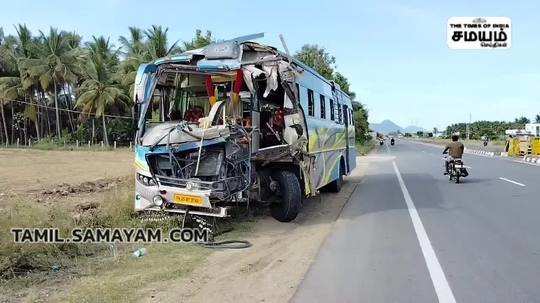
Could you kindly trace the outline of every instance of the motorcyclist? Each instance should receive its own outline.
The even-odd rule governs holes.
[[[444,154],[448,153],[449,155],[445,160],[445,175],[449,174],[449,164],[456,159],[461,159],[463,155],[464,149],[464,145],[460,142],[459,141],[459,135],[455,134],[453,134],[451,138],[452,142],[448,143],[445,147],[443,154]]]

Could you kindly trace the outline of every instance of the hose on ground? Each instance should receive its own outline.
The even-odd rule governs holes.
[[[243,249],[251,247],[252,245],[249,241],[243,240],[224,240],[226,241],[210,242],[202,243],[199,245],[206,248],[217,249]]]

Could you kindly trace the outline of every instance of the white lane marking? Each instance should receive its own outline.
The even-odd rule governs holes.
[[[444,303],[456,303],[455,298],[433,248],[413,201],[406,187],[395,161],[392,161],[394,169],[402,191],[417,237],[419,243],[432,281],[439,302]]]
[[[499,179],[507,182],[512,183],[519,186],[525,187],[527,185],[511,180],[503,177],[499,177]]]

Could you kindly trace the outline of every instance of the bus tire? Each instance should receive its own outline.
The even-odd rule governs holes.
[[[340,165],[339,177],[327,185],[327,188],[329,192],[337,193],[341,191],[342,186],[343,182],[343,177],[344,173],[342,165]]]
[[[281,222],[290,222],[296,218],[300,210],[302,199],[302,193],[299,181],[295,174],[287,170],[282,170],[274,174],[274,177],[279,184],[279,195],[280,201],[271,204],[270,209],[272,217]]]

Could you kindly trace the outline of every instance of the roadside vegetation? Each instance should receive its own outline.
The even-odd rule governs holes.
[[[114,142],[127,146],[133,140],[137,113],[132,99],[136,72],[140,64],[188,50],[202,47],[216,41],[211,32],[196,31],[191,41],[171,42],[167,28],[155,25],[145,30],[130,26],[128,35],[120,37],[117,43],[104,36],[93,36],[86,42],[77,33],[50,28],[47,32],[32,33],[26,25],[18,24],[15,35],[6,35],[0,30],[0,146],[29,146],[43,150],[85,150],[72,157],[61,156],[62,151],[55,151],[54,160],[39,158],[33,153],[45,153],[37,150],[26,150],[22,162],[17,162],[11,153],[3,159],[14,160],[3,168],[16,170],[21,174],[29,171],[30,166],[46,171],[42,166],[56,167],[53,176],[72,176],[71,183],[83,182],[80,178],[95,178],[93,161],[101,161],[90,153],[107,149]],[[134,258],[131,253],[142,245],[134,244],[102,245],[90,244],[15,244],[10,231],[11,227],[57,227],[65,237],[72,228],[101,227],[160,227],[165,230],[180,226],[180,220],[155,221],[142,219],[133,212],[133,182],[121,182],[101,192],[85,192],[80,196],[71,184],[58,184],[64,182],[60,177],[52,183],[40,180],[32,173],[26,178],[10,178],[13,182],[0,189],[0,299],[19,297],[31,302],[46,297],[53,301],[130,301],[138,298],[137,288],[155,281],[167,282],[187,274],[207,257],[209,250],[193,245],[163,244],[144,244],[149,254],[141,258]],[[336,70],[335,59],[322,47],[315,45],[305,45],[294,56],[312,67],[328,79],[335,82],[354,99],[356,95],[350,88],[349,80]],[[359,102],[353,101],[354,121],[360,154],[367,154],[372,147],[372,139],[368,136],[367,109]],[[250,230],[254,223],[248,219],[233,223],[233,231],[222,235],[219,239],[235,237]],[[61,166],[72,161],[87,165],[89,171],[83,172]],[[17,192],[15,188],[29,190],[28,180],[32,177],[32,194]],[[111,156],[117,157],[116,165],[123,160],[124,149]],[[50,190],[42,186],[67,185],[58,190]],[[5,149],[6,154],[20,150]],[[44,192],[51,196],[43,199]]]
[[[64,237],[72,228],[104,228],[121,227],[162,228],[165,234],[170,228],[181,227],[181,219],[162,219],[154,220],[137,216],[133,210],[133,183],[127,182],[101,193],[93,193],[80,199],[68,196],[57,196],[39,203],[21,195],[1,200],[0,221],[0,301],[18,297],[29,301],[40,300],[45,297],[50,301],[96,302],[133,301],[148,284],[158,281],[162,283],[185,276],[205,260],[211,251],[198,245],[173,243],[157,244],[14,244],[10,229],[14,227],[58,227]],[[219,236],[217,240],[229,239],[240,237],[252,228],[253,220],[243,219],[229,226],[233,231]],[[133,256],[132,252],[142,247],[146,248],[146,254],[139,258]]]
[[[15,25],[16,35],[6,35],[0,27],[0,142],[2,146],[15,144],[18,140],[21,146],[31,140],[34,144],[43,140],[49,145],[61,146],[78,141],[84,143],[90,141],[94,144],[103,141],[106,146],[113,140],[125,144],[132,140],[134,133],[134,118],[136,114],[132,98],[135,75],[139,65],[165,56],[204,46],[214,41],[211,32],[196,31],[192,40],[181,42],[171,42],[168,36],[168,29],[157,25],[145,30],[130,26],[128,35],[120,37],[116,45],[108,36],[92,36],[87,42],[77,33],[50,28],[47,32],[32,33],[25,24]]]
[[[15,35],[6,35],[0,27],[0,142],[1,146],[14,145],[27,146],[29,141],[49,149],[77,142],[108,145],[113,141],[125,146],[134,138],[136,110],[132,99],[136,72],[140,64],[150,62],[159,58],[206,46],[216,40],[209,31],[196,30],[193,39],[182,42],[169,38],[168,28],[156,25],[144,30],[136,27],[129,27],[127,35],[120,37],[116,43],[106,36],[93,36],[84,40],[78,33],[51,28],[47,31],[34,33],[24,24],[17,24]],[[356,95],[350,88],[349,80],[335,69],[336,59],[323,48],[317,45],[305,44],[294,56],[312,67],[325,77],[335,82],[354,99]],[[367,132],[367,114],[361,102],[355,102],[354,111],[364,111],[365,115],[358,116],[357,135],[361,137]]]

